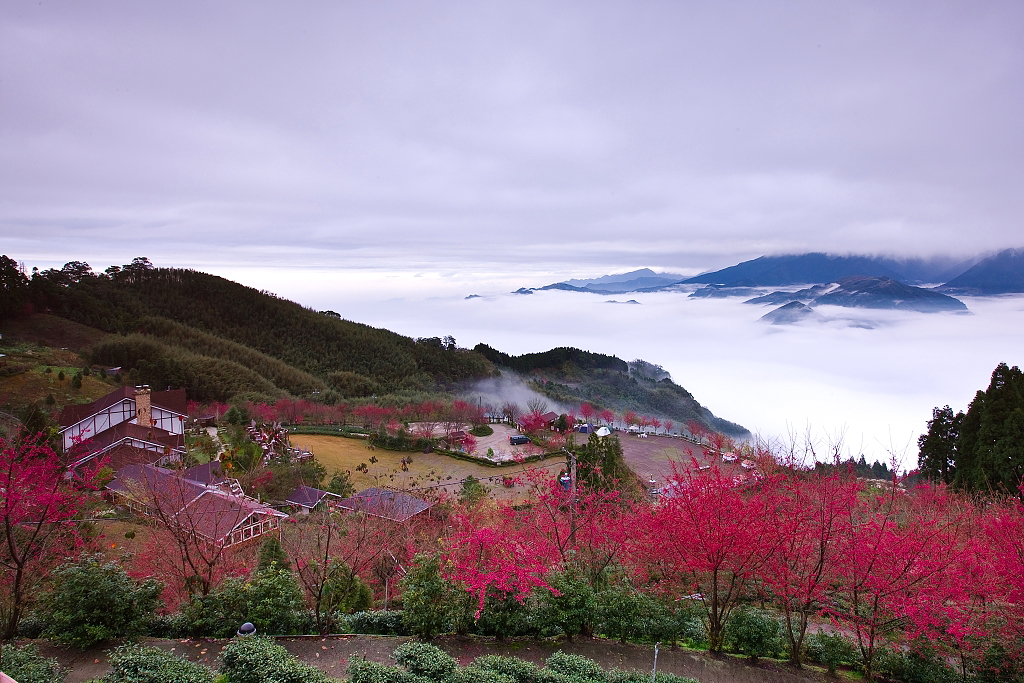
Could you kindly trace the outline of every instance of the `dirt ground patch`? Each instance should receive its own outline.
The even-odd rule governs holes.
[[[466,665],[477,657],[488,654],[512,655],[540,664],[555,651],[560,650],[589,657],[605,668],[651,671],[653,663],[653,646],[625,645],[602,639],[582,639],[572,643],[557,643],[528,640],[500,643],[487,639],[447,637],[436,640],[437,645]],[[732,656],[714,657],[699,651],[664,648],[659,651],[658,670],[695,678],[703,683],[820,683],[826,679],[820,671],[810,670],[797,671],[779,662],[761,660],[756,665]],[[393,665],[391,653],[410,637],[353,635],[325,637],[282,637],[277,640],[296,656],[333,676],[341,678],[351,658],[360,657]],[[105,675],[109,671],[104,648],[91,648],[83,651],[60,647],[37,641],[40,653],[57,659],[72,670],[66,683],[79,683]],[[218,665],[217,657],[229,641],[213,639],[186,639],[176,640],[142,639],[144,644],[159,647],[216,669]]]
[[[680,438],[653,435],[643,438],[628,433],[618,432],[623,448],[623,455],[626,462],[634,472],[646,482],[653,476],[656,486],[662,486],[672,474],[674,466],[681,473],[693,470],[695,460],[697,467],[716,465],[725,476],[740,476],[747,473],[738,463],[725,463],[716,455],[705,455],[705,449]]]
[[[497,424],[491,424],[494,433],[485,437],[478,437],[475,452],[479,454],[485,454],[490,447],[499,460],[513,459],[517,455],[525,456],[529,455],[523,447],[514,447],[509,444],[509,437],[522,434],[517,430],[507,425]]]
[[[527,489],[521,486],[506,489],[501,482],[505,476],[515,477],[526,469],[544,467],[552,470],[552,476],[556,476],[558,469],[564,466],[564,459],[550,458],[542,462],[512,465],[498,468],[472,463],[436,453],[398,452],[379,449],[370,450],[365,440],[325,435],[293,434],[291,438],[292,444],[313,451],[316,460],[327,468],[328,476],[336,470],[348,471],[357,490],[375,486],[387,486],[404,490],[443,491],[452,495],[457,495],[465,478],[469,476],[482,480],[496,498],[506,500],[518,500],[527,496]],[[367,471],[361,472],[355,468],[363,463]]]

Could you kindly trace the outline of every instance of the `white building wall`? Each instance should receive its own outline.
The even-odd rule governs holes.
[[[67,428],[63,433],[63,446],[65,451],[80,442],[87,441],[100,433],[125,421],[134,419],[135,413],[134,401],[124,400]]]

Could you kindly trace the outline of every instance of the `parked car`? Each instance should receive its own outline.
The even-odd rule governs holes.
[[[509,444],[514,446],[521,445],[525,445],[531,443],[531,441],[529,437],[522,435],[509,435]]]

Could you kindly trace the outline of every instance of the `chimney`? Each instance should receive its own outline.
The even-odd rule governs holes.
[[[136,421],[139,426],[152,427],[151,391],[148,385],[142,386],[137,386],[135,390],[135,396],[137,419]]]

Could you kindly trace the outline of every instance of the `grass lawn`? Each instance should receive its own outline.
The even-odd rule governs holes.
[[[152,533],[152,528],[130,519],[117,519],[94,522],[99,549],[108,560],[118,560],[126,553],[137,556],[142,552]],[[134,536],[130,539],[125,536],[126,532],[133,532]],[[127,516],[127,513],[122,511],[121,515]]]
[[[5,364],[28,367],[27,371],[11,376],[0,377],[0,404],[16,399],[18,405],[44,400],[48,394],[52,394],[56,401],[55,409],[70,404],[91,402],[109,393],[120,386],[112,378],[102,379],[95,373],[83,378],[82,389],[72,389],[72,377],[87,363],[74,352],[57,349],[33,349],[29,350],[0,347],[0,353],[7,354],[0,360]],[[65,380],[58,380],[58,375],[62,370],[65,374]],[[44,372],[47,368],[51,369],[50,373]]]
[[[371,451],[364,440],[324,435],[293,434],[291,440],[293,445],[306,448],[313,452],[317,461],[327,467],[328,479],[335,470],[348,471],[357,491],[373,486],[384,486],[407,490],[434,486],[457,496],[464,478],[471,475],[483,481],[491,490],[494,497],[504,499],[526,498],[526,488],[522,486],[506,489],[501,483],[501,478],[507,475],[514,476],[531,467],[547,467],[553,478],[564,464],[564,459],[550,458],[541,462],[498,468],[492,468],[433,453],[387,451],[379,448]],[[402,469],[402,458],[411,458],[412,462],[407,464],[408,472]],[[367,466],[366,473],[355,470],[361,463]]]

